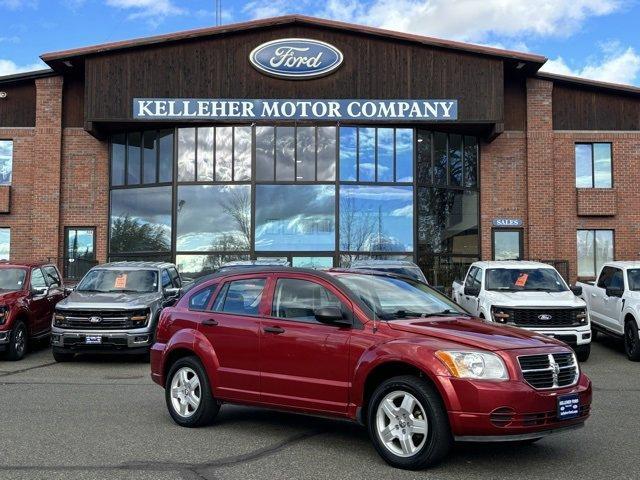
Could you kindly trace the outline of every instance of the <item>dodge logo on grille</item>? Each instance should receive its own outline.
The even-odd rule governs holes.
[[[98,316],[93,316],[89,318],[89,322],[93,324],[97,324],[102,322],[102,318]]]
[[[538,314],[538,319],[544,321],[551,320],[552,318],[552,316],[548,314],[540,314],[539,316]]]

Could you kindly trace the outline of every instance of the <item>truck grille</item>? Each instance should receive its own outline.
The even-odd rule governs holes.
[[[584,325],[577,316],[585,313],[583,309],[527,309],[505,308],[500,308],[499,311],[510,315],[509,322],[521,327],[570,327]]]
[[[574,385],[578,382],[579,370],[574,354],[568,353],[559,353],[519,356],[518,361],[525,380],[530,385],[536,389],[548,389],[561,388]]]
[[[145,326],[148,322],[149,310],[114,311],[87,311],[83,310],[65,311],[56,311],[55,326],[63,328],[89,330],[93,329],[98,330],[108,330],[140,328]],[[148,320],[134,322],[131,318],[141,317],[146,316]],[[58,319],[61,315],[65,319]]]

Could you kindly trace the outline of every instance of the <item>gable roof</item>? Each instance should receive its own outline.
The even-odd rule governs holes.
[[[122,41],[107,43],[91,46],[43,54],[40,58],[51,66],[57,62],[66,61],[85,56],[134,48],[215,36],[276,26],[295,24],[322,27],[329,29],[352,32],[446,49],[489,56],[535,64],[537,68],[548,60],[544,56],[489,47],[400,32],[296,14],[205,28]]]

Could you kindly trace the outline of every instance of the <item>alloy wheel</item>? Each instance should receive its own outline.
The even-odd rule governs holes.
[[[625,335],[625,339],[627,352],[632,353],[635,351],[636,347],[636,338],[634,332],[634,330],[631,325],[628,324],[626,329]]]
[[[26,346],[26,336],[24,328],[18,328],[15,334],[15,351],[18,356],[22,356],[25,350]]]
[[[188,367],[183,367],[175,372],[171,382],[171,403],[175,412],[182,417],[187,418],[191,417],[197,410],[200,404],[202,398],[202,394],[199,377],[194,370]]]
[[[425,409],[415,396],[405,391],[394,391],[387,394],[378,405],[376,416],[376,431],[383,445],[392,453],[400,457],[410,457],[419,452],[426,442],[429,427]]]

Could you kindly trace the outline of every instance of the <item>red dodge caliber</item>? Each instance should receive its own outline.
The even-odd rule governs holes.
[[[532,442],[545,436],[582,426],[589,414],[592,395],[591,381],[581,372],[572,349],[557,341],[528,331],[473,318],[448,299],[426,285],[410,279],[382,273],[344,270],[317,271],[289,268],[260,268],[219,274],[203,278],[188,289],[174,307],[163,310],[157,330],[157,341],[151,351],[152,379],[165,388],[167,408],[175,422],[188,428],[211,423],[223,403],[235,403],[347,418],[366,425],[377,452],[392,466],[414,469],[430,466],[445,456],[454,441],[509,441]]]

